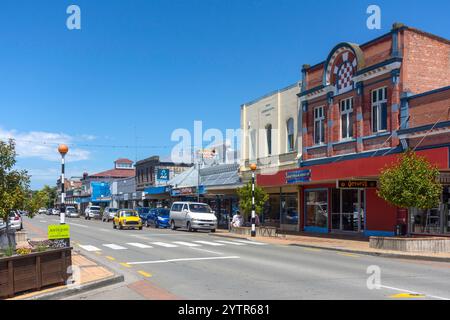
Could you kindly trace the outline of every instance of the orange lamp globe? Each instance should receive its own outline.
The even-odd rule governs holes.
[[[59,144],[58,150],[61,155],[66,155],[68,153],[69,149],[67,145],[63,144],[61,144],[60,146]]]
[[[252,164],[251,163],[250,168],[252,171],[256,171],[257,167],[257,165],[256,164]]]

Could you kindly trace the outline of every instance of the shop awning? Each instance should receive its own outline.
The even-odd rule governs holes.
[[[148,195],[156,195],[168,193],[170,192],[170,187],[168,186],[160,186],[158,187],[154,187],[146,188],[144,191],[145,194]]]

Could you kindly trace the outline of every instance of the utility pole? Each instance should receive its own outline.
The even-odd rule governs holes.
[[[250,167],[252,171],[252,213],[251,222],[252,226],[251,233],[251,237],[256,237],[256,212],[255,193],[255,174],[257,167],[257,165],[252,163]]]
[[[60,144],[62,145],[59,145],[58,150],[61,156],[61,196],[60,215],[60,224],[65,224],[65,157],[69,150],[68,146],[64,144]]]

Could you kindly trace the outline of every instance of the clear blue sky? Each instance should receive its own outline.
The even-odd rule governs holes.
[[[301,64],[314,64],[325,59],[331,48],[342,40],[362,43],[389,31],[393,22],[398,21],[450,39],[449,1],[381,1],[343,0],[339,1],[235,0],[70,0],[2,0],[0,15],[0,137],[12,135],[21,140],[19,166],[33,173],[33,188],[55,182],[59,169],[57,159],[51,155],[55,146],[42,143],[61,141],[79,144],[68,164],[69,175],[109,169],[114,159],[122,156],[135,160],[135,149],[89,147],[98,144],[134,146],[136,137],[139,145],[168,147],[164,148],[138,148],[137,157],[142,158],[155,154],[168,155],[172,130],[179,128],[192,129],[194,120],[202,120],[205,128],[239,128],[240,105],[265,93],[299,81]],[[82,12],[82,31],[69,31],[66,27],[66,8],[71,4],[79,5]],[[371,4],[380,5],[382,12],[382,30],[366,29],[366,8]],[[41,143],[23,142],[37,140]]]

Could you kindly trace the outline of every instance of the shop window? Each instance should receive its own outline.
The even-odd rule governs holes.
[[[298,225],[299,223],[298,206],[298,197],[297,193],[294,193],[290,194],[282,194],[281,199],[281,224],[294,225]]]
[[[287,122],[287,151],[290,152],[294,151],[294,121],[291,117]]]
[[[319,190],[317,191],[305,191],[306,216],[305,227],[313,227],[328,228],[328,194],[327,190]]]
[[[342,140],[349,139],[353,137],[353,98],[349,98],[344,100],[343,99],[340,103],[341,119],[341,138]]]
[[[264,211],[262,216],[260,220],[265,226],[270,226],[279,227],[280,223],[280,195],[278,194],[269,194],[269,199],[264,208]]]
[[[324,107],[322,106],[314,109],[314,144],[318,145],[319,144],[323,144],[325,141],[324,137],[325,135],[324,123],[325,119],[324,112]]]
[[[372,129],[374,133],[387,130],[387,88],[385,87],[372,91]]]

